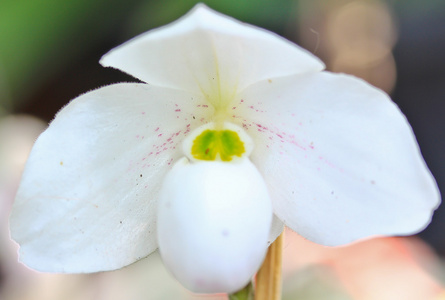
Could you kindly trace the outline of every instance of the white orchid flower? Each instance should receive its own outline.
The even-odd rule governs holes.
[[[23,263],[40,271],[59,272],[94,272],[118,269],[140,260],[159,248],[164,263],[184,286],[195,292],[233,292],[243,287],[259,268],[268,246],[281,232],[284,224],[308,239],[320,244],[334,246],[377,235],[405,235],[417,232],[427,225],[440,200],[436,184],[423,159],[409,124],[396,106],[385,93],[354,77],[326,72],[321,61],[296,45],[270,32],[240,22],[199,5],[188,14],[174,23],[143,34],[111,51],[101,59],[102,65],[117,68],[147,83],[125,83],[110,85],[82,95],[63,108],[36,142],[28,161],[10,219],[12,237],[21,245],[20,258]]]

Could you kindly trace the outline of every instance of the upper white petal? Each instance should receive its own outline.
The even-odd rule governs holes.
[[[166,176],[160,196],[158,215],[158,235],[159,249],[165,264],[185,287],[195,292],[212,293],[222,292],[231,293],[243,288],[259,268],[265,256],[272,222],[272,206],[265,183],[254,165],[246,158],[232,162],[206,161],[190,163],[183,157]]]
[[[129,264],[147,255],[157,248],[155,218],[158,193],[164,176],[174,160],[182,156],[180,142],[192,127],[196,127],[207,114],[211,113],[211,109],[196,109],[197,103],[203,99],[191,94],[163,88],[156,88],[143,84],[119,84],[105,87],[83,95],[74,100],[59,113],[49,127],[38,139],[32,151],[26,166],[10,219],[12,237],[20,244],[20,260],[29,266],[41,271],[74,272],[91,272],[115,269]]]
[[[202,93],[209,97],[221,97],[224,101],[233,97],[236,92],[251,84],[264,79],[301,73],[319,71],[324,68],[323,63],[317,58],[298,46],[273,33],[241,22],[216,12],[200,4],[182,18],[166,26],[147,32],[112,50],[101,59],[101,64],[119,69],[148,83]]]
[[[340,245],[373,235],[403,235],[418,232],[429,223],[432,213],[440,201],[440,196],[435,182],[424,162],[412,131],[404,116],[386,94],[362,81],[347,75],[339,75],[323,72],[322,73],[297,76],[268,81],[249,87],[239,98],[232,121],[241,123],[254,140],[256,146],[251,158],[268,183],[276,214],[287,225],[308,239],[324,245]]]

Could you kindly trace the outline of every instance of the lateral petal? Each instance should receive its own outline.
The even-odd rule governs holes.
[[[345,244],[374,235],[404,235],[416,233],[429,223],[433,210],[438,206],[440,199],[438,188],[422,157],[411,128],[401,112],[385,93],[354,77],[323,72],[318,74],[308,74],[263,82],[251,87],[240,95],[233,119],[241,124],[254,141],[256,145],[251,158],[268,183],[276,215],[288,226],[310,240],[320,244],[332,246]]]
[[[12,238],[20,244],[20,261],[39,271],[62,272],[95,272],[120,268],[148,255],[157,248],[155,219],[158,194],[163,177],[170,168],[173,161],[181,156],[180,142],[192,127],[200,125],[210,112],[210,108],[195,108],[202,98],[192,94],[164,88],[157,88],[143,84],[118,84],[105,87],[80,96],[60,111],[49,127],[37,140],[27,163],[13,208],[10,223]]]

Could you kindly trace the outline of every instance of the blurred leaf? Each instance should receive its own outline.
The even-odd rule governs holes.
[[[253,284],[251,280],[247,285],[246,287],[235,293],[228,296],[229,298],[229,300],[254,300],[254,293]]]
[[[0,70],[14,100],[21,99],[27,95],[39,84],[51,75],[55,74],[59,70],[72,64],[72,60],[87,49],[96,46],[101,43],[103,37],[108,36],[112,30],[117,27],[124,16],[130,12],[135,3],[141,2],[141,0],[129,0],[125,1],[111,0],[97,0],[93,1],[85,0],[68,0],[64,1],[54,0],[2,0],[0,4]],[[0,98],[0,105],[5,101]]]

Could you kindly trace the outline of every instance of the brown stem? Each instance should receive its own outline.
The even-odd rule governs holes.
[[[282,265],[282,252],[284,231],[273,243],[269,248],[265,259],[261,267],[256,276],[255,300],[281,300],[282,277],[281,273]]]

